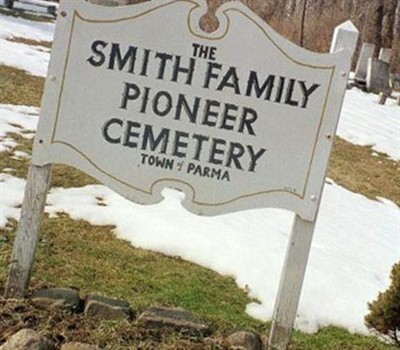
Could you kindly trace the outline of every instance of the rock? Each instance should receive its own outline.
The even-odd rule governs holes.
[[[180,332],[198,335],[205,335],[209,333],[209,330],[205,323],[189,312],[181,308],[150,307],[138,317],[138,322],[148,327],[153,327],[160,328],[164,327],[171,328]]]
[[[46,298],[36,298],[32,300],[33,305],[38,308],[41,309],[47,309],[51,308],[56,309],[61,309],[70,308],[70,306],[66,304],[63,300],[50,299]]]
[[[94,345],[77,342],[70,342],[62,345],[61,350],[100,350],[102,349],[95,345]]]
[[[96,295],[88,295],[86,298],[84,311],[85,315],[98,317],[103,319],[112,320],[131,319],[133,315],[133,311],[130,306],[128,302],[124,300],[114,299],[102,296]]]
[[[69,288],[51,288],[47,289],[43,289],[35,291],[32,297],[32,300],[35,305],[42,307],[48,307],[67,306],[75,310],[79,308],[80,304],[80,300],[79,293],[77,290]]]
[[[263,348],[261,337],[257,333],[241,330],[243,331],[238,331],[228,336],[226,340],[228,344],[236,349],[245,350],[262,350]]]
[[[390,48],[381,48],[380,50],[378,59],[385,62],[390,64],[391,57],[392,53],[392,49]]]
[[[9,338],[7,342],[0,346],[0,350],[55,350],[55,345],[51,341],[40,335],[32,329],[23,329],[18,332]]]

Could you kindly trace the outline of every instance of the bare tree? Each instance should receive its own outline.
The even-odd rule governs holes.
[[[303,0],[303,3],[301,15],[301,21],[299,39],[299,44],[302,48],[304,45],[304,37],[305,21],[307,5],[307,0]]]
[[[295,0],[287,0],[286,3],[286,12],[289,17],[293,16],[296,11],[297,5],[297,1]]]
[[[394,31],[395,13],[398,1],[399,0],[386,0],[385,3],[384,14],[382,26],[382,47],[388,48],[392,47]]]
[[[371,0],[367,6],[365,11],[366,15],[365,20],[363,32],[363,41],[366,42],[375,44],[375,48],[374,57],[378,57],[379,53],[382,43],[382,28],[384,8],[383,0]]]
[[[341,10],[345,13],[349,14],[353,14],[354,9],[355,5],[355,2],[351,0],[342,0],[340,6]]]

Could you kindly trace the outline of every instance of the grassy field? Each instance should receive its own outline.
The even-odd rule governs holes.
[[[95,292],[128,300],[136,311],[140,312],[151,305],[179,306],[191,311],[210,324],[213,332],[210,338],[189,337],[166,331],[155,331],[144,329],[125,321],[108,322],[87,318],[61,310],[36,310],[29,301],[10,302],[0,299],[0,335],[0,345],[12,333],[21,328],[29,326],[49,335],[59,343],[75,340],[91,342],[103,345],[108,349],[229,349],[224,342],[224,335],[237,328],[244,328],[260,332],[266,339],[270,325],[257,321],[246,315],[244,306],[251,301],[245,291],[236,287],[233,277],[219,275],[212,271],[184,261],[178,257],[170,257],[133,247],[127,242],[115,238],[112,226],[93,226],[84,221],[76,221],[61,213],[55,218],[45,218],[30,290],[42,287],[77,287],[82,295]],[[371,148],[355,146],[337,137],[328,176],[334,181],[353,191],[362,193],[370,198],[385,197],[400,205],[400,190],[399,163],[391,161],[383,153],[373,157]],[[396,349],[372,337],[353,335],[343,329],[328,327],[312,335],[294,331],[292,350],[326,349],[331,350],[391,350]],[[34,77],[16,69],[0,66],[0,103],[39,106],[44,84],[43,78]],[[14,150],[0,153],[0,173],[5,170],[15,176],[26,178],[29,159],[15,159],[11,156],[15,150],[31,153],[32,141],[19,135],[7,135],[19,144]],[[52,186],[77,187],[97,182],[90,177],[65,165],[56,165],[53,171]],[[17,222],[10,221],[7,228],[0,230],[0,294],[5,283]]]
[[[192,311],[210,325],[213,332],[210,338],[200,338],[184,336],[167,331],[150,331],[125,321],[113,322],[100,321],[91,318],[56,310],[36,310],[29,301],[17,303],[7,303],[0,298],[0,319],[3,315],[6,322],[0,324],[0,344],[11,331],[28,326],[49,335],[54,339],[82,340],[103,345],[110,349],[229,349],[224,343],[224,336],[235,329],[242,328],[256,331],[267,337],[269,326],[251,318],[244,313],[245,306],[250,300],[244,291],[237,288],[232,277],[221,276],[212,271],[184,261],[177,257],[169,257],[133,247],[127,242],[116,239],[112,232],[113,227],[101,226],[93,226],[83,221],[75,221],[61,213],[58,218],[46,218],[39,244],[30,291],[43,287],[74,287],[80,290],[81,296],[93,292],[128,300],[138,314],[150,305],[179,306]],[[349,334],[346,330],[330,327],[311,335],[295,332],[291,349],[311,350],[315,349],[344,350],[392,350],[396,348],[384,344],[375,338]],[[0,284],[4,285],[7,272],[6,267],[9,262],[16,222],[10,222],[9,227],[0,231]]]

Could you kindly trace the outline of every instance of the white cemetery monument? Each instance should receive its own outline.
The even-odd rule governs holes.
[[[358,59],[355,72],[355,80],[361,82],[365,82],[366,80],[368,68],[368,60],[373,57],[373,54],[375,49],[375,45],[370,43],[363,43]]]
[[[391,48],[381,48],[378,59],[387,63],[390,63],[391,60],[392,50]]]

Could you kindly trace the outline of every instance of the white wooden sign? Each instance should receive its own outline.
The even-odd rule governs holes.
[[[275,207],[288,209],[296,213],[277,297],[268,349],[287,349],[295,318],[333,139],[343,99],[352,55],[358,36],[358,31],[347,23],[336,28],[331,55],[315,54],[300,48],[281,37],[240,2],[228,2],[218,10],[219,29],[207,34],[199,28],[200,19],[207,11],[206,0],[155,0],[140,5],[107,8],[90,4],[83,0],[61,2],[40,119],[36,137],[6,289],[6,297],[20,297],[24,295],[31,271],[40,230],[52,163],[65,163],[83,170],[124,196],[138,203],[149,204],[162,200],[161,191],[166,185],[185,191],[184,207],[196,214],[212,215],[259,207]]]
[[[196,214],[211,215],[258,207],[280,207],[294,211],[304,219],[313,220],[317,210],[344,89],[350,54],[344,51],[334,55],[320,55],[298,48],[278,35],[240,2],[229,2],[219,10],[219,30],[211,34],[203,33],[198,25],[200,17],[205,13],[205,2],[188,0],[168,1],[153,1],[142,5],[108,8],[93,5],[83,1],[64,1],[57,28],[43,106],[33,154],[33,164],[38,165],[60,162],[74,166],[95,177],[117,192],[138,203],[149,204],[162,201],[161,191],[166,185],[181,189],[186,195],[184,206]]]

